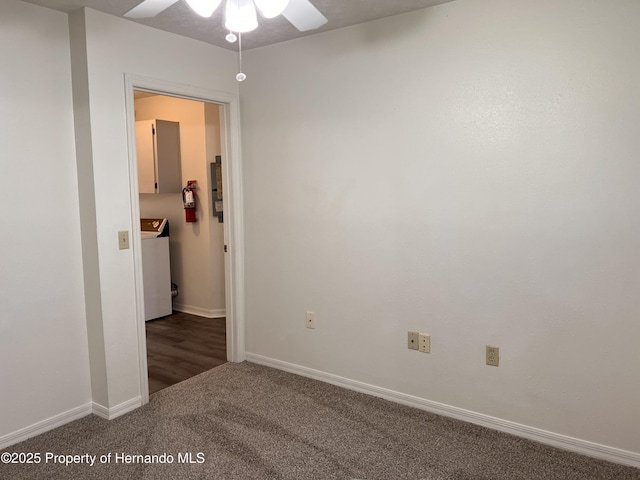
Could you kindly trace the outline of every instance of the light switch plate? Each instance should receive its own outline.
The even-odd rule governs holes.
[[[127,231],[119,231],[118,234],[119,249],[121,250],[125,249],[129,249],[129,232]]]

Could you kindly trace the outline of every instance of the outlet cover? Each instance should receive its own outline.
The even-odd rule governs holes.
[[[408,334],[408,348],[414,350],[418,350],[419,348],[419,332],[409,331]]]
[[[486,345],[486,365],[494,366],[498,367],[499,365],[499,347]]]
[[[311,312],[309,311],[307,312],[306,313],[306,327],[310,329],[315,329],[315,312]]]
[[[430,353],[430,335],[424,334],[419,334],[419,351],[425,353]]]

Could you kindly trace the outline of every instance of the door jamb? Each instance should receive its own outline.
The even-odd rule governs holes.
[[[222,170],[223,174],[223,189],[225,193],[224,242],[228,249],[224,255],[225,274],[225,296],[227,360],[231,362],[241,362],[245,360],[244,317],[244,265],[242,169],[240,143],[239,100],[236,94],[206,89],[125,73],[125,99],[130,190],[133,253],[134,267],[139,376],[140,380],[141,405],[149,402],[146,337],[144,315],[144,299],[142,277],[141,240],[139,233],[140,206],[138,192],[138,181],[135,133],[134,89],[170,96],[217,104],[221,106],[223,122],[221,122],[221,145],[225,166]]]

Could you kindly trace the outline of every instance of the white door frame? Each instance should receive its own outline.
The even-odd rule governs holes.
[[[142,275],[141,236],[135,233],[139,229],[140,209],[138,189],[135,131],[134,89],[187,99],[217,104],[222,107],[221,144],[225,167],[223,171],[223,189],[225,197],[223,231],[227,252],[224,257],[225,269],[225,297],[227,360],[233,362],[245,361],[244,316],[244,264],[242,172],[239,126],[239,100],[237,95],[125,73],[125,96],[131,204],[132,239],[134,266],[138,346],[139,372],[141,392],[141,403],[146,404],[149,400],[146,337],[144,315],[144,301]]]

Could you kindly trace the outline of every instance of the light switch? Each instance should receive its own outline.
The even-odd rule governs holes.
[[[129,232],[127,231],[119,231],[118,234],[119,249],[121,250],[125,249],[129,249]]]

